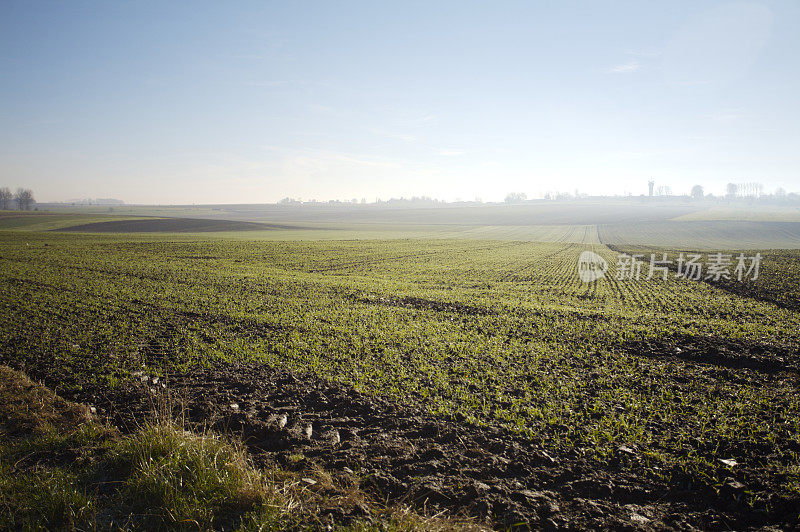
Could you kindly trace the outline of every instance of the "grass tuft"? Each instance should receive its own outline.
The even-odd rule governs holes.
[[[242,448],[211,434],[196,435],[182,430],[173,425],[161,424],[147,426],[119,443],[106,460],[105,469],[122,473],[125,479],[117,499],[118,513],[138,516],[143,526],[184,525],[203,528],[214,526],[216,516],[225,515],[227,519],[266,505],[277,508],[282,502],[278,494],[272,490],[260,472],[253,467]]]

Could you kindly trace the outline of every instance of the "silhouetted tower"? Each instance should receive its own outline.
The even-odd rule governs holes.
[[[649,191],[649,195],[651,198],[654,194],[654,182],[653,180],[649,180],[648,183]]]

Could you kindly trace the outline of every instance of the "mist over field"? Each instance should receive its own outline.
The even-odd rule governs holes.
[[[408,238],[487,239],[622,245],[644,245],[688,249],[795,249],[800,247],[800,207],[787,200],[778,204],[767,201],[699,201],[682,198],[671,199],[640,197],[488,204],[431,202],[402,202],[379,204],[342,203],[181,206],[80,206],[48,204],[39,205],[42,217],[9,214],[0,218],[0,227],[56,230],[74,232],[121,233],[177,232],[186,233],[224,232],[226,237],[277,240]]]

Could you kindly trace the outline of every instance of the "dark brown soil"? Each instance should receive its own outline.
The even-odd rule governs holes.
[[[624,350],[633,354],[657,359],[672,358],[694,363],[732,369],[750,369],[762,374],[791,373],[797,375],[800,371],[800,352],[790,347],[744,340],[733,340],[716,337],[686,336],[661,337],[656,341],[638,341],[625,344]]]
[[[200,232],[231,231],[252,231],[276,229],[298,229],[296,226],[210,219],[172,218],[163,218],[159,219],[121,220],[82,224],[54,230],[64,232],[118,233],[153,232],[187,232],[191,233]]]
[[[358,298],[357,301],[364,303],[384,306],[399,307],[422,310],[432,310],[440,312],[451,312],[459,314],[474,315],[489,315],[494,313],[491,309],[469,305],[457,302],[445,302],[409,296],[401,298],[374,297],[368,298]]]
[[[336,384],[256,364],[220,364],[213,367],[200,367],[158,378],[138,373],[115,390],[97,390],[77,399],[92,403],[118,426],[131,429],[151,418],[154,411],[172,411],[173,417],[184,417],[188,426],[240,433],[258,464],[276,462],[289,469],[322,467],[335,475],[349,476],[380,502],[413,504],[419,512],[475,517],[499,528],[514,526],[556,529],[749,529],[772,525],[789,528],[796,524],[797,510],[790,502],[774,504],[770,514],[737,502],[734,493],[666,484],[647,474],[646,466],[622,449],[612,463],[599,466],[575,456],[552,456],[526,438],[497,427],[479,427],[453,420],[444,419]]]

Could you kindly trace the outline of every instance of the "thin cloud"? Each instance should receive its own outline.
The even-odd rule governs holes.
[[[354,167],[375,168],[400,168],[404,164],[399,160],[383,157],[378,157],[362,154],[343,152],[332,150],[305,148],[296,148],[287,146],[271,145],[265,145],[261,148],[274,153],[275,160],[289,161],[298,166],[317,168],[321,170],[329,168],[333,165],[346,165]]]
[[[227,56],[232,59],[251,60],[262,60],[266,59],[266,56],[262,54],[235,54],[233,55]]]
[[[670,83],[676,87],[700,87],[710,85],[713,83],[709,80],[696,80],[694,81],[677,81]]]
[[[615,74],[620,74],[631,73],[639,70],[641,66],[639,62],[634,60],[621,64],[615,66],[610,68],[605,72]]]
[[[717,122],[724,124],[730,124],[737,123],[752,117],[750,113],[743,112],[737,109],[724,109],[707,115],[707,117]]]
[[[625,53],[632,56],[637,57],[653,58],[662,56],[663,52],[659,50],[653,49],[641,49],[637,50],[630,50]]]
[[[372,134],[383,137],[396,140],[400,140],[406,142],[415,142],[419,139],[416,136],[408,134],[400,133],[379,128],[368,128],[370,127],[364,129]]]

